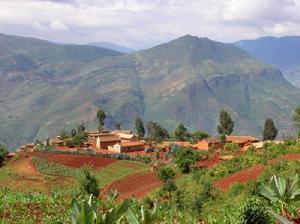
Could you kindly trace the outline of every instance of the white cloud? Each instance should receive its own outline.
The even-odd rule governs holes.
[[[206,36],[213,39],[229,42],[244,38],[253,38],[264,35],[300,35],[300,0],[198,0],[97,0],[0,0],[0,32],[7,32],[19,35],[29,35],[61,42],[78,42],[82,43],[98,41],[107,41],[138,48],[153,45],[165,40],[169,40],[188,33],[200,36]],[[64,31],[62,36],[61,31]]]
[[[69,29],[59,20],[54,20],[50,22],[49,27],[51,30],[56,31],[66,31]]]

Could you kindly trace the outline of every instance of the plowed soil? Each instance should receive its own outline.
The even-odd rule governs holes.
[[[119,199],[123,199],[128,198],[132,196],[135,196],[136,198],[140,198],[146,195],[152,190],[161,186],[162,182],[158,179],[157,174],[153,172],[144,172],[140,173],[136,173],[125,177],[119,180],[118,180],[107,186],[102,190],[102,196],[105,196],[111,190],[117,190],[120,194]]]
[[[77,168],[87,165],[91,166],[95,168],[99,168],[104,167],[112,163],[116,162],[118,161],[114,159],[95,157],[91,156],[79,155],[60,154],[50,153],[35,153],[34,156],[36,156],[40,158],[45,159],[50,162],[53,162],[58,164],[72,167]]]
[[[260,176],[258,175],[261,175],[265,168],[265,166],[261,164],[258,164],[248,169],[245,169],[235,173],[233,175],[225,177],[215,182],[214,183],[215,186],[220,188],[223,190],[225,190],[229,188],[232,184],[237,183],[246,183],[251,180],[254,180]]]
[[[222,190],[226,190],[232,185],[239,182],[240,183],[246,183],[249,181],[257,179],[263,172],[265,168],[265,166],[261,164],[258,164],[250,168],[242,170],[231,175],[214,182],[214,186],[221,188]],[[274,159],[270,161],[269,160],[269,164],[273,164],[283,159],[291,161],[295,161],[300,160],[300,154],[287,154]]]

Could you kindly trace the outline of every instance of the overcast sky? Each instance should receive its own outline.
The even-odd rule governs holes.
[[[0,32],[24,36],[30,36],[59,42],[76,43],[83,43],[101,41],[107,41],[137,49],[144,48],[188,34],[204,37],[226,42],[230,42],[242,39],[249,39],[269,35],[277,36],[292,35],[300,35],[300,0],[0,0]]]

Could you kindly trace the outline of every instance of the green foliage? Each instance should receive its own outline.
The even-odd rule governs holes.
[[[7,148],[3,145],[0,144],[0,166],[1,164],[8,153],[8,152]]]
[[[176,174],[174,170],[170,167],[162,167],[159,171],[158,175],[160,180],[164,181],[162,182],[167,182],[167,180],[171,180],[169,179],[173,180]]]
[[[179,124],[176,129],[174,133],[175,139],[178,141],[185,141],[189,139],[189,134],[186,128],[183,124]]]
[[[53,162],[48,162],[47,160],[36,157],[32,157],[32,162],[39,172],[43,174],[58,176],[65,177],[73,177],[77,175],[78,173],[76,169],[69,167],[60,165]]]
[[[105,124],[106,115],[105,111],[104,111],[100,109],[99,108],[97,112],[98,126],[98,131],[100,132],[102,131]]]
[[[267,119],[265,122],[264,126],[263,135],[263,140],[274,140],[276,137],[278,133],[278,129],[276,128],[274,123],[272,119]]]
[[[241,223],[246,224],[270,224],[275,223],[272,219],[267,206],[260,198],[256,197],[251,197],[246,201],[241,210],[241,214],[240,219],[241,217]]]
[[[300,128],[300,107],[297,107],[294,112],[293,115],[293,119],[295,123],[297,126],[298,127]]]
[[[140,138],[143,138],[145,134],[145,130],[144,125],[142,119],[138,117],[139,118],[136,118],[135,122],[135,126],[137,134]]]
[[[280,206],[282,215],[287,216],[288,216],[287,206],[294,200],[299,200],[300,194],[300,189],[298,186],[299,179],[297,173],[293,178],[293,179],[289,178],[287,179],[283,177],[271,176],[270,187],[263,185],[260,188],[260,193],[265,197],[271,201],[271,202],[279,205]]]
[[[150,121],[149,120],[148,127],[148,135],[149,139],[159,142],[163,141],[164,140],[169,138],[169,134],[167,130],[161,127],[158,123]]]
[[[80,181],[80,185],[81,191],[85,194],[92,195],[96,197],[98,197],[100,192],[99,186],[98,182],[96,178],[87,167],[83,168],[82,173],[79,180]]]
[[[176,182],[175,184],[174,180],[170,179],[168,179],[164,184],[161,190],[162,192],[166,192],[168,193],[168,197],[172,196],[171,195],[171,191],[172,192],[177,190]]]
[[[229,135],[233,132],[234,126],[234,122],[229,114],[229,113],[224,110],[221,110],[220,113],[219,121],[220,123],[218,127],[217,127],[219,135]]]
[[[75,198],[72,201],[72,211],[71,209],[72,224],[107,224],[118,223],[128,209],[129,207],[129,203],[126,199],[123,203],[117,206],[117,205],[104,212],[99,212],[97,206],[97,201],[91,194],[88,200],[79,200]]]
[[[208,137],[209,137],[209,133],[208,135],[206,132],[199,130],[195,131],[195,132],[191,134],[190,139],[191,142],[193,143],[197,143],[197,142],[202,140]]]
[[[0,223],[28,224],[37,223],[70,223],[69,203],[67,203],[59,198],[54,201],[51,197],[45,194],[37,193],[29,191],[21,192],[16,192],[12,191],[7,188],[0,188]]]
[[[176,165],[180,168],[182,173],[189,173],[190,171],[190,167],[200,159],[199,157],[199,153],[196,151],[192,149],[180,148],[178,148],[175,153],[174,162],[175,160]]]
[[[224,145],[224,149],[228,150],[232,152],[238,152],[240,149],[238,144],[233,142],[231,143],[227,143]]]

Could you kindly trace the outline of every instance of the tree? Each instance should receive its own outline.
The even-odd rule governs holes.
[[[286,217],[289,218],[289,213],[287,209],[287,206],[293,201],[299,199],[300,195],[300,188],[298,187],[298,183],[299,179],[297,173],[293,178],[293,179],[281,177],[273,176],[271,177],[270,186],[261,185],[259,189],[260,193],[265,197],[271,201],[273,203],[278,204],[281,210],[281,214]]]
[[[295,124],[298,128],[298,138],[300,138],[300,107],[297,107],[294,112],[293,115],[293,119],[295,123]]]
[[[189,135],[189,134],[186,128],[183,124],[179,124],[176,129],[174,133],[175,137],[176,140],[179,141],[186,141],[188,139]]]
[[[217,127],[219,135],[229,135],[233,132],[234,126],[234,122],[229,114],[229,113],[224,110],[221,110],[220,113],[219,121],[220,123],[218,127]]]
[[[87,194],[90,195],[92,194],[93,196],[98,197],[100,192],[97,179],[94,177],[88,168],[84,168],[82,174],[81,178],[80,179],[80,185],[82,192]]]
[[[264,126],[263,136],[263,140],[274,140],[276,138],[278,131],[272,119],[271,120],[270,118],[266,120]]]
[[[159,179],[163,181],[163,182],[167,182],[167,180],[171,180],[169,179],[173,180],[176,174],[174,170],[170,167],[162,167],[159,171],[158,175]]]
[[[80,134],[84,133],[86,129],[84,124],[82,122],[79,126],[78,124],[77,131],[77,133]]]
[[[170,179],[166,181],[162,188],[163,193],[164,192],[167,192],[168,194],[168,198],[171,198],[171,193],[172,191],[176,191],[177,189],[177,187],[174,181],[175,180]]]
[[[7,148],[3,145],[0,144],[0,165],[1,165],[3,161],[8,153],[8,152]]]
[[[105,124],[106,115],[105,111],[104,111],[100,109],[97,111],[98,127],[98,131],[100,132],[102,131]]]
[[[250,197],[244,204],[241,210],[240,211],[240,215],[241,223],[250,224],[267,224],[274,223],[269,212],[269,210],[267,206],[260,198],[256,197]]]
[[[192,149],[178,148],[175,153],[175,157],[174,160],[177,165],[181,170],[182,173],[189,173],[190,171],[190,166],[199,160],[199,156],[200,157],[198,152]]]
[[[136,118],[135,123],[136,130],[137,134],[140,138],[143,138],[145,134],[145,130],[143,122],[141,118]]]
[[[300,128],[300,107],[297,107],[294,112],[293,115],[293,119],[296,125],[296,126]]]
[[[160,142],[168,138],[169,138],[169,134],[167,130],[161,127],[158,123],[151,121],[148,124],[148,136],[150,140],[154,140],[155,141]]]
[[[200,130],[198,130],[196,131],[195,132],[191,134],[191,142],[196,143],[199,141],[200,141],[210,136],[205,132]]]

